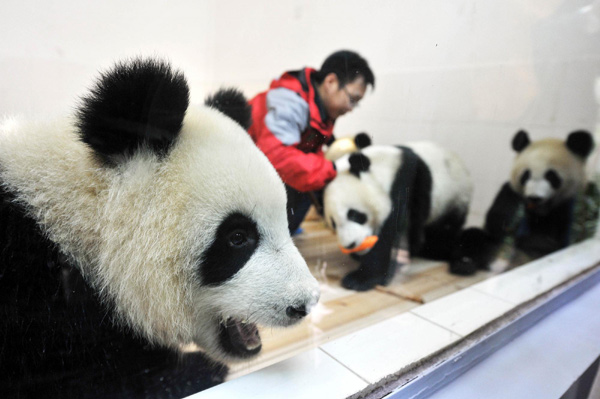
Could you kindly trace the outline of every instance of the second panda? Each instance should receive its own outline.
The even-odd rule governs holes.
[[[345,288],[361,291],[368,290],[378,285],[386,285],[391,281],[398,263],[404,263],[400,256],[396,259],[397,250],[406,246],[411,256],[416,255],[432,259],[451,260],[454,245],[466,219],[473,189],[470,174],[461,160],[453,153],[431,142],[416,142],[402,146],[370,146],[336,160],[338,175],[325,189],[324,202],[326,222],[336,231],[340,246],[348,250],[358,249],[367,237],[377,236],[377,241],[373,247],[354,252],[360,259],[360,268],[347,274],[341,282]]]

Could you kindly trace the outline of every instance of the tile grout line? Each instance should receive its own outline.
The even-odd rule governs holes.
[[[413,312],[412,310],[408,310],[410,311],[408,312],[417,317],[434,325],[454,334],[459,336],[461,340],[465,337],[465,336],[444,326],[439,324],[436,322],[418,314]]]
[[[473,286],[467,288],[473,289],[472,290],[484,295],[501,301],[511,305],[514,307],[517,306],[524,302],[515,302],[508,299],[493,294],[479,289]]]
[[[371,385],[372,383],[350,368],[350,367],[343,363],[335,357],[320,346],[317,348],[334,361],[346,369],[366,383],[367,385]]]

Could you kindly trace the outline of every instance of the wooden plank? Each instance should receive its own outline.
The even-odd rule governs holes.
[[[401,269],[389,285],[385,287],[380,286],[376,287],[379,291],[388,293],[400,297],[414,300],[422,303],[426,303],[454,292],[488,278],[492,273],[481,271],[472,276],[459,276],[448,273],[448,265],[444,262],[437,262],[422,260],[417,260],[409,265],[404,266],[405,270]]]

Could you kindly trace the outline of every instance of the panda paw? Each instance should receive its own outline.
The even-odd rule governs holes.
[[[464,257],[459,260],[455,260],[450,263],[450,273],[463,276],[467,276],[475,274],[478,268],[476,262],[472,259],[468,257]]]
[[[360,270],[357,270],[347,274],[343,279],[341,283],[343,287],[349,289],[357,291],[366,291],[372,289],[377,285],[381,285],[385,284],[385,278],[383,277],[369,275],[365,273]]]

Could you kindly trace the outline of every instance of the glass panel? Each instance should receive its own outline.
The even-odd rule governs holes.
[[[0,222],[0,397],[184,397],[301,355],[300,364],[313,370],[308,379],[348,373],[322,354],[344,337],[365,329],[386,336],[382,322],[397,323],[408,333],[423,332],[423,345],[404,352],[407,362],[418,361],[431,345],[448,346],[462,338],[462,330],[502,313],[513,304],[466,288],[598,234],[598,157],[600,90],[600,13],[597,2],[585,1],[355,1],[157,1],[86,4],[65,0],[48,3],[6,0],[0,6]],[[480,302],[486,311],[468,314],[454,326],[427,330],[418,307],[457,292],[467,303]],[[377,381],[353,373],[343,397]],[[378,361],[356,347],[358,361]]]

